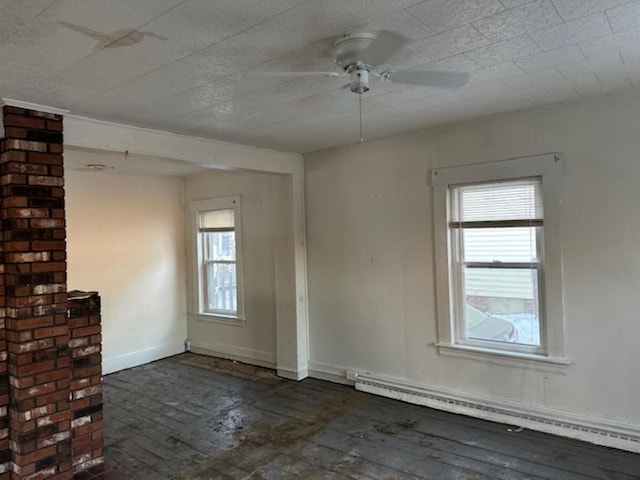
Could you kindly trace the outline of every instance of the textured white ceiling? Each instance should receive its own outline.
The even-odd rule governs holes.
[[[384,67],[449,70],[469,73],[471,82],[456,91],[395,85],[372,80],[372,90],[363,96],[365,140],[466,119],[626,91],[640,87],[640,0],[125,0],[0,0],[0,96],[69,109],[72,113],[110,121],[288,151],[306,152],[358,142],[358,96],[343,89],[344,79],[328,78],[292,79],[254,76],[252,72],[287,70],[332,70],[332,42],[342,33],[357,30],[392,29],[413,40]]]

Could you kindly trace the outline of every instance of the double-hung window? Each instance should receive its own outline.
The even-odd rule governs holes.
[[[454,285],[453,300],[456,322],[457,343],[534,351],[540,349],[541,307],[543,208],[541,194],[541,178],[534,177],[504,181],[493,181],[450,186],[449,248],[452,256],[451,269]]]
[[[195,269],[197,273],[197,297],[195,301],[199,314],[223,317],[242,318],[242,286],[240,236],[240,198],[235,196],[218,198],[192,203],[192,212],[196,229],[195,245],[196,249]]]
[[[564,357],[564,332],[563,328],[559,231],[560,226],[559,175],[562,161],[558,155],[545,155],[491,163],[438,169],[432,172],[434,199],[438,321],[438,345],[445,354],[453,351],[561,363],[567,363]]]

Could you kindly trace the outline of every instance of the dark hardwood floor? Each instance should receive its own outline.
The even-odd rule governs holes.
[[[183,355],[105,376],[106,468],[82,475],[87,479],[169,479],[192,480],[227,479],[419,479],[469,480],[474,479],[541,479],[564,480],[604,479],[640,479],[640,455],[600,447],[530,431],[508,432],[507,426],[442,412],[357,392],[352,388],[312,379],[296,382],[280,379],[269,370],[192,354]]]

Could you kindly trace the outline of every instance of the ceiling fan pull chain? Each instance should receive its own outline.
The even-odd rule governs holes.
[[[360,137],[360,143],[363,143],[363,131],[362,112],[362,94],[358,94],[359,100],[359,117]]]

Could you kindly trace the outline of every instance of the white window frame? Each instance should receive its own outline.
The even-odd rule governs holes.
[[[431,171],[431,183],[433,190],[435,260],[436,272],[436,294],[438,337],[436,345],[440,354],[476,359],[481,359],[502,364],[540,367],[552,370],[564,367],[570,363],[565,354],[564,323],[562,287],[560,185],[563,163],[560,154],[549,154],[502,161],[436,169]],[[461,327],[456,315],[456,288],[459,288],[455,280],[450,238],[450,191],[449,186],[472,183],[519,179],[539,176],[542,181],[542,191],[544,218],[541,267],[542,280],[539,285],[541,300],[540,348],[528,349],[515,344],[513,349],[502,345],[492,347],[489,343],[461,341],[458,332]]]
[[[244,285],[243,268],[242,241],[241,196],[234,196],[220,197],[190,202],[192,262],[192,281],[191,316],[201,320],[217,323],[229,324],[243,326],[245,321],[244,300]],[[199,230],[199,217],[202,212],[217,210],[230,210],[234,210],[234,226],[236,249],[236,262],[237,312],[207,311],[205,307],[206,297],[205,289],[206,283],[202,266],[205,262],[202,239]]]

